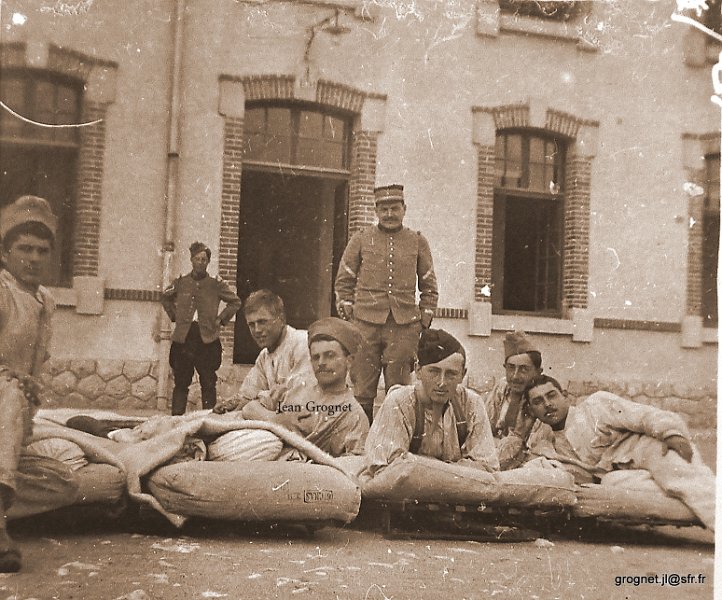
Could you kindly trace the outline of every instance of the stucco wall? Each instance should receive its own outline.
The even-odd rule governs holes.
[[[341,37],[318,31],[309,52],[311,75],[387,96],[383,131],[378,139],[377,184],[404,182],[409,206],[406,224],[424,231],[434,252],[442,307],[468,308],[473,299],[477,165],[471,134],[473,108],[527,101],[599,122],[599,145],[592,167],[589,308],[595,317],[678,322],[685,312],[688,221],[681,134],[717,131],[720,111],[710,102],[709,69],[684,66],[684,26],[668,20],[675,3],[646,1],[593,3],[600,48],[594,52],[580,51],[574,42],[505,32],[494,38],[477,34],[474,0],[455,2],[455,15],[444,14],[445,2],[417,2],[417,13],[398,16],[390,6],[380,7],[373,22],[342,14],[340,21],[352,30]],[[108,110],[101,221],[100,272],[108,287],[156,290],[161,278],[171,53],[173,1],[94,2],[86,12],[66,17],[46,10],[53,2],[3,1],[2,41],[52,44],[118,63],[116,97]],[[187,269],[187,246],[195,239],[207,240],[217,257],[220,220],[223,120],[218,112],[219,76],[276,74],[300,76],[309,26],[334,13],[331,9],[281,2],[259,4],[222,0],[187,1],[182,62],[179,177],[174,274]],[[545,360],[553,374],[574,370],[575,380],[690,382],[707,390],[716,380],[716,344],[690,350],[680,348],[680,334],[596,329],[592,344],[572,344],[569,336],[544,336]],[[58,312],[53,350],[59,358],[156,359],[158,306],[148,302],[108,301],[102,316],[81,316],[66,308]],[[472,367],[481,380],[500,370],[500,336],[467,338],[466,320],[437,320],[461,335],[479,365],[493,364],[495,369]],[[28,15],[27,23],[16,26],[9,22],[14,11]]]

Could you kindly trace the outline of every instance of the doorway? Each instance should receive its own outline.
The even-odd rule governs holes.
[[[288,323],[295,328],[305,329],[315,320],[335,314],[333,283],[347,239],[348,178],[322,174],[297,174],[290,168],[267,168],[244,166],[241,183],[242,201],[239,229],[237,281],[240,295],[244,298],[252,291],[267,288],[280,296],[284,301]],[[244,317],[240,312],[235,325],[234,363],[254,363],[259,351],[249,334]]]

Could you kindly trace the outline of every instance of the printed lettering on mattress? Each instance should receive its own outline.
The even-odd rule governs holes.
[[[304,490],[304,503],[315,503],[332,502],[334,497],[333,490]]]

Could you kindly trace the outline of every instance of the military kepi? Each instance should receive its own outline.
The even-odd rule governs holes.
[[[422,366],[439,362],[456,353],[466,356],[464,348],[456,338],[444,330],[438,329],[427,329],[422,331],[419,342],[418,350],[417,354],[419,366]]]
[[[336,317],[328,317],[323,319],[316,321],[309,326],[308,333],[308,340],[309,346],[314,340],[320,336],[327,336],[332,338],[339,342],[346,350],[350,354],[354,354],[360,349],[362,341],[360,332],[354,324]]]
[[[404,185],[396,184],[374,188],[375,203],[377,204],[389,202],[399,202],[404,203],[403,186]]]
[[[57,227],[57,218],[53,213],[49,204],[45,199],[36,196],[26,195],[19,198],[14,202],[3,208],[0,214],[0,238],[4,238],[9,231],[20,225],[31,222],[36,222],[46,226],[55,238]]]
[[[505,359],[507,359],[511,356],[522,354],[529,352],[539,352],[538,348],[532,343],[523,331],[512,331],[507,333],[504,342]]]

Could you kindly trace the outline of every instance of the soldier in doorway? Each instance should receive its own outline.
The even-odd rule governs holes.
[[[335,283],[337,307],[339,315],[357,325],[364,339],[364,347],[356,356],[351,373],[355,396],[371,420],[380,374],[383,369],[386,390],[397,384],[408,384],[421,329],[430,327],[438,297],[437,285],[430,248],[426,239],[421,233],[402,226],[406,208],[401,184],[375,188],[375,210],[379,223],[356,233],[349,242],[343,254]],[[417,284],[420,292],[420,303],[416,303]]]

